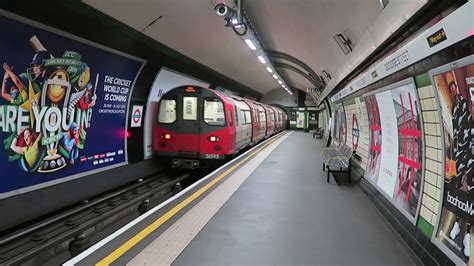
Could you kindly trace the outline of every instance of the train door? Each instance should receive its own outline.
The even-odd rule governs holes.
[[[191,88],[187,88],[184,92],[178,92],[178,114],[181,118],[177,120],[177,126],[178,132],[183,132],[183,133],[179,140],[178,146],[181,153],[188,153],[191,155],[198,154],[200,147],[200,142],[199,137],[201,133],[200,120],[201,122],[201,112],[198,111],[202,109],[201,104],[202,100],[200,94],[194,93],[193,94]]]
[[[242,145],[243,135],[243,127],[242,127],[244,119],[243,115],[241,112],[240,106],[238,101],[237,101],[232,98],[226,98],[233,103],[233,109],[235,116],[235,122],[234,120],[235,126],[235,150],[239,150]]]
[[[260,134],[259,138],[264,138],[266,134],[267,127],[266,124],[266,120],[265,109],[260,105],[258,105],[258,113],[260,120]]]

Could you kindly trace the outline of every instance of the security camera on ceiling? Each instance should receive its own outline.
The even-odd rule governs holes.
[[[229,8],[226,4],[222,3],[217,4],[214,8],[214,11],[215,9],[217,15],[222,16],[226,16],[229,12]]]

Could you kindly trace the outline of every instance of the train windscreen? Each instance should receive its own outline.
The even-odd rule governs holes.
[[[162,99],[160,105],[159,109],[158,122],[161,123],[167,124],[174,123],[176,120],[176,100],[172,99]]]

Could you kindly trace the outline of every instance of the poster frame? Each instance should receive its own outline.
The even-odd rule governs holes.
[[[136,82],[147,62],[146,60],[106,46],[86,39],[36,21],[10,12],[2,9],[0,9],[0,15],[30,26],[38,28],[61,36],[108,52],[120,56],[137,61],[142,64],[139,68],[131,85],[129,96],[127,100],[126,118],[125,119],[124,130],[127,131],[129,127],[130,107],[130,102],[132,97]],[[6,198],[22,194],[40,189],[62,183],[101,172],[106,171],[129,164],[128,153],[127,138],[124,136],[124,153],[125,161],[123,162],[108,166],[71,175],[30,186],[16,189],[2,193],[0,193],[0,199]]]
[[[440,194],[441,196],[439,204],[438,209],[437,217],[433,232],[431,236],[431,242],[435,244],[446,255],[457,265],[462,265],[466,263],[462,260],[440,241],[436,237],[440,224],[443,205],[445,183],[444,179],[446,179],[443,172],[443,182],[441,182],[441,190]],[[465,57],[451,62],[433,69],[429,70],[428,73],[433,88],[435,92],[436,103],[440,106],[440,96],[437,88],[435,84],[434,76],[445,72],[454,70],[474,63],[474,55],[470,55]],[[444,155],[445,153],[445,147],[444,143],[445,135],[444,129],[441,124],[443,120],[442,113],[438,108],[437,113],[441,128],[440,133],[440,137],[442,141],[441,150]],[[446,159],[443,155],[442,161],[442,169],[445,169]]]
[[[421,171],[421,184],[420,189],[421,195],[424,190],[425,170],[426,161],[425,154],[425,140],[424,129],[423,127],[424,123],[423,118],[421,112],[421,107],[419,97],[419,95],[414,78],[410,77],[403,80],[399,81],[378,89],[371,91],[362,95],[363,98],[386,91],[387,91],[403,86],[407,85],[412,84],[416,93],[417,107],[420,112],[419,116],[420,120],[421,128],[421,141],[423,149],[422,148],[421,154],[423,161]],[[378,187],[371,179],[363,177],[365,179],[373,186],[399,211],[414,225],[416,225],[421,208],[422,198],[418,201],[416,212],[414,217],[410,215],[407,211],[397,204],[393,198],[384,191]]]

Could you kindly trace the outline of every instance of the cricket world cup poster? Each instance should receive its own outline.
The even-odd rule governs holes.
[[[11,15],[0,13],[0,36],[0,56],[2,83],[0,102],[0,166],[1,170],[0,199],[20,193],[71,179],[126,163],[125,139],[128,105],[134,83],[143,65],[144,61],[54,30],[46,30],[38,24],[20,22]]]

